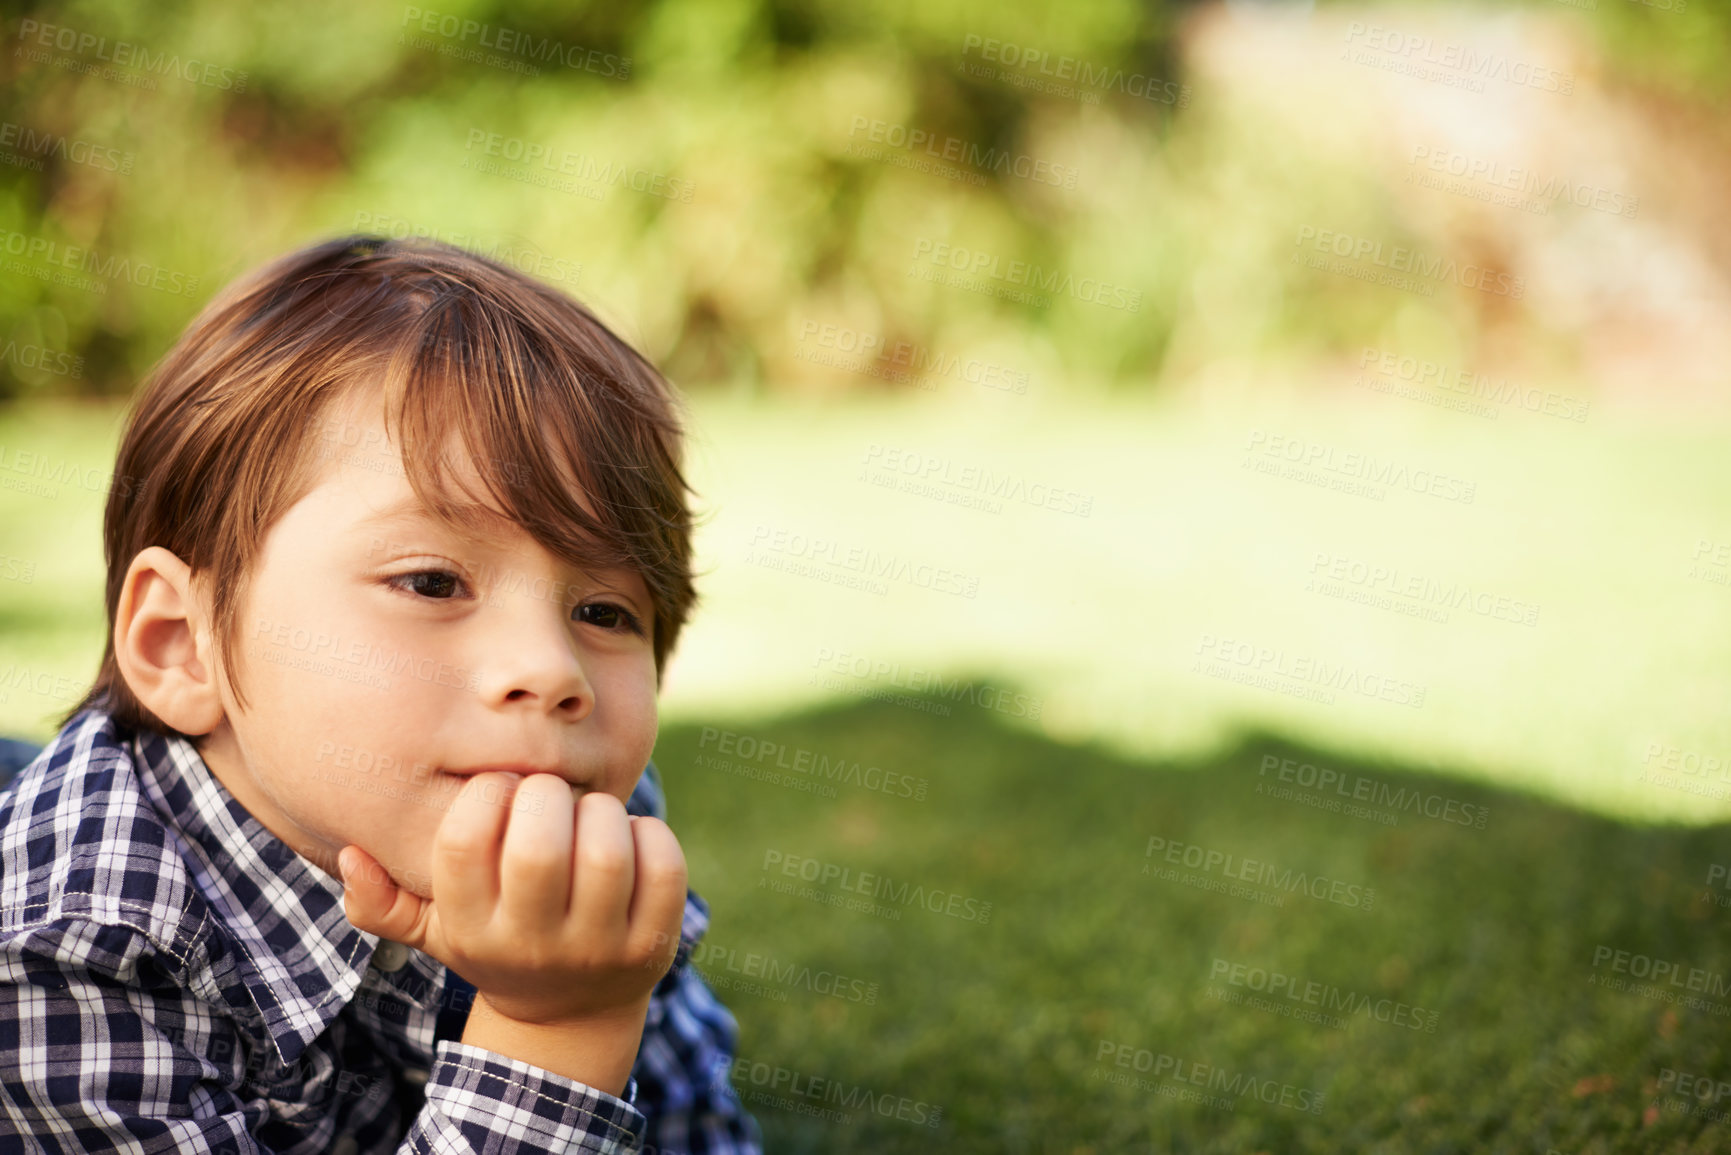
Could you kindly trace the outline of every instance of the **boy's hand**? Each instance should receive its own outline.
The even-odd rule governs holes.
[[[591,792],[574,801],[570,785],[554,775],[487,772],[467,780],[433,837],[431,901],[399,888],[373,858],[355,844],[338,855],[345,883],[344,910],[355,927],[429,953],[472,982],[492,1010],[512,1021],[537,1027],[577,1028],[634,1019],[640,1032],[650,995],[676,955],[686,895],[687,867],[678,840],[659,818],[630,816],[616,796]]]

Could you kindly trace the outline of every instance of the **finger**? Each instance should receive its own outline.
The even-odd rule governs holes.
[[[578,800],[573,888],[570,919],[582,935],[602,933],[621,940],[628,925],[628,915],[635,874],[632,825],[621,801],[608,793],[590,792]]]
[[[338,863],[344,884],[343,903],[345,914],[356,928],[418,949],[423,946],[426,933],[426,915],[429,904],[418,896],[397,886],[383,866],[357,845],[349,845],[339,852]]]
[[[472,776],[461,788],[434,835],[431,872],[434,901],[438,904],[442,926],[453,933],[474,935],[483,931],[492,917],[499,895],[498,860],[507,807],[521,776],[504,772],[488,772]]]
[[[639,957],[662,953],[670,963],[676,951],[686,903],[688,876],[686,860],[677,838],[662,820],[651,817],[638,817],[631,827],[635,843],[635,886],[628,914],[629,927],[628,948]]]
[[[557,775],[542,773],[529,776],[519,784],[509,812],[500,861],[500,892],[498,912],[503,926],[515,934],[535,933],[558,937],[566,918],[570,897],[570,882],[573,847],[573,803],[570,785]]]

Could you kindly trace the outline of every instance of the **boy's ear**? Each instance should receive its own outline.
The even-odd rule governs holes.
[[[142,705],[169,725],[188,736],[210,733],[225,717],[216,679],[209,609],[186,564],[166,548],[152,546],[140,551],[130,563],[119,597],[114,626],[115,659],[126,684]]]

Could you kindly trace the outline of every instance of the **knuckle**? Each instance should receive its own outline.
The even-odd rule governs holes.
[[[646,970],[657,969],[663,962],[663,955],[667,953],[663,948],[639,948],[629,952],[623,961],[629,968]]]
[[[618,876],[623,875],[631,864],[619,848],[611,845],[588,843],[580,846],[578,852],[580,869],[590,875]]]
[[[537,875],[563,874],[569,860],[559,852],[558,847],[542,843],[532,843],[525,846],[510,847],[504,855],[504,867],[513,872],[531,873]]]
[[[685,890],[688,881],[685,867],[682,862],[676,866],[666,865],[645,865],[640,871],[638,877],[638,886],[645,889],[671,892]]]
[[[478,860],[484,856],[488,842],[484,832],[448,823],[442,823],[434,835],[433,850],[445,858],[463,861]]]
[[[522,949],[522,957],[527,966],[535,970],[544,970],[563,961],[561,953],[551,945],[531,936],[526,936],[527,940]]]

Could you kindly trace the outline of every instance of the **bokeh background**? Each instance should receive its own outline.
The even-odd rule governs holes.
[[[1555,0],[1523,4],[825,3],[820,0],[670,0],[646,5],[90,3],[41,4],[6,17],[0,189],[0,731],[40,741],[93,677],[104,639],[100,518],[127,396],[200,306],[229,279],[296,245],[347,232],[434,236],[488,253],[574,293],[664,367],[688,400],[703,602],[668,670],[656,761],[713,927],[697,961],[742,1025],[735,1085],[777,1151],[1714,1151],[1729,1147],[1731,721],[1731,228],[1731,8],[1719,0]],[[861,871],[892,881],[867,910],[844,904]]]

